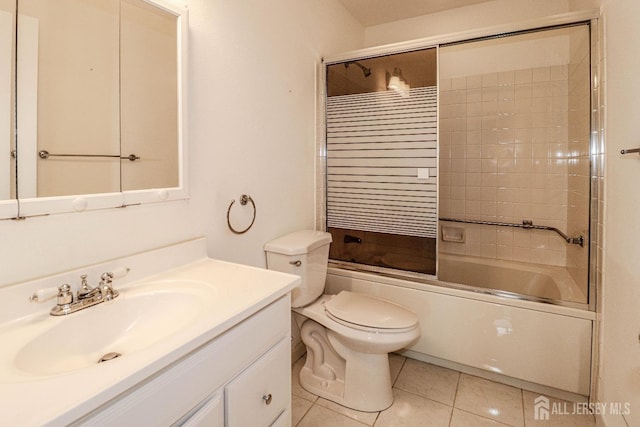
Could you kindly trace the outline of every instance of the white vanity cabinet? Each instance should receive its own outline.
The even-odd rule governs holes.
[[[237,324],[155,375],[77,421],[72,425],[101,426],[148,426],[229,427],[290,426],[291,389],[290,368],[290,298],[287,294]]]

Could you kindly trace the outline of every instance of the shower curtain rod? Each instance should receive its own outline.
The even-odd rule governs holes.
[[[539,225],[534,225],[532,220],[523,220],[522,223],[506,223],[489,221],[467,220],[447,218],[439,218],[440,221],[454,222],[470,224],[490,225],[497,226],[513,227],[518,228],[544,230],[553,231],[561,236],[568,244],[576,244],[582,247],[584,246],[584,237],[581,235],[577,237],[571,237],[554,227]]]

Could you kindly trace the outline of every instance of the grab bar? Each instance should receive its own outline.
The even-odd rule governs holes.
[[[534,225],[532,220],[523,220],[521,224],[515,223],[507,223],[488,221],[467,220],[447,218],[439,218],[440,221],[456,222],[461,223],[474,224],[498,226],[513,227],[527,229],[547,230],[556,232],[558,234],[569,244],[576,244],[582,247],[584,246],[584,237],[581,235],[577,237],[571,237],[554,227],[539,225]]]
[[[40,150],[37,155],[42,159],[47,159],[50,157],[82,157],[105,158],[117,158],[131,161],[140,160],[141,158],[135,154],[131,154],[127,156],[113,155],[88,154],[52,154],[45,150]]]
[[[620,154],[625,155],[625,154],[640,153],[640,148],[635,148],[631,149],[622,149],[620,150]]]

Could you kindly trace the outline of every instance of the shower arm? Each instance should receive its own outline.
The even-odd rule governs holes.
[[[488,221],[469,220],[446,218],[439,218],[440,221],[454,222],[470,224],[501,226],[528,229],[547,230],[555,232],[563,238],[568,244],[574,244],[584,247],[584,237],[581,235],[577,237],[571,237],[566,234],[557,228],[549,226],[538,225],[534,225],[532,220],[523,220],[522,223],[507,223]]]
[[[371,69],[367,67],[356,61],[353,61],[349,62],[344,62],[345,68],[348,68],[350,64],[351,64],[355,65],[361,69],[363,73],[365,78],[370,76],[371,74]]]

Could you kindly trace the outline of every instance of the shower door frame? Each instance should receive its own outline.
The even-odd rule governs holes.
[[[514,24],[505,25],[415,40],[342,53],[325,57],[319,65],[318,101],[317,180],[317,191],[316,228],[326,230],[327,151],[326,144],[327,132],[326,128],[327,66],[348,61],[357,61],[379,56],[403,53],[423,49],[436,48],[439,68],[439,50],[441,46],[456,43],[460,43],[547,30],[571,25],[588,24],[591,42],[590,50],[591,84],[590,155],[591,159],[590,174],[589,245],[588,304],[531,298],[518,294],[497,293],[497,295],[587,310],[593,312],[597,310],[597,288],[601,282],[601,271],[602,243],[597,232],[601,219],[601,194],[604,166],[604,135],[602,131],[600,110],[602,93],[599,83],[601,55],[598,40],[598,27],[599,12],[595,10],[586,12],[570,13]],[[415,281],[451,287],[452,285],[438,280],[436,276],[381,268],[355,264],[336,261],[330,265],[339,268],[352,269]],[[462,289],[478,292],[487,292],[463,285],[454,286]],[[438,96],[438,108],[441,103]],[[439,107],[437,117],[439,122]]]

